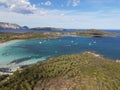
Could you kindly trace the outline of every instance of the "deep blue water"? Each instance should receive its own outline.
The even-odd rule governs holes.
[[[104,57],[116,60],[116,59],[120,59],[120,37],[110,37],[98,38],[94,38],[76,37],[66,36],[66,37],[55,39],[44,39],[26,40],[20,41],[12,43],[9,44],[2,47],[0,47],[0,63],[15,63],[17,64],[22,63],[26,64],[36,63],[36,62],[44,60],[50,57],[53,57],[58,56],[71,54],[80,53],[87,51],[90,51],[103,55]]]

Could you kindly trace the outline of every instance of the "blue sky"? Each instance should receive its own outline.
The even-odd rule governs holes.
[[[1,22],[5,22],[16,23],[22,25],[26,25],[30,27],[34,27],[38,26],[43,27],[53,27],[72,28],[84,28],[91,29],[89,28],[104,29],[120,29],[120,22],[119,24],[120,18],[120,0],[0,0],[0,20]]]

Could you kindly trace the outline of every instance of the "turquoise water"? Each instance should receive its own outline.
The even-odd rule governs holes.
[[[15,42],[17,41],[4,45],[0,46],[0,64],[13,64],[11,63],[20,64],[30,64],[35,63],[39,61],[45,60],[50,57],[54,57],[57,56],[70,54],[81,53],[85,51],[90,51],[103,55],[105,57],[116,60],[116,59],[120,59],[120,37],[110,37],[98,38],[94,38],[76,37],[66,36],[66,37],[55,39],[44,39],[26,40],[22,40]]]

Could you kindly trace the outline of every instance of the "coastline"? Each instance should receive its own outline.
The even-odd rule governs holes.
[[[0,64],[0,69],[2,69],[3,71],[0,70],[0,75],[6,75],[6,74],[11,75],[14,74],[12,73],[18,69],[16,68],[20,65],[15,64],[17,65],[12,65],[4,64]],[[11,40],[6,42],[0,43],[0,48],[2,48],[6,46],[17,42],[23,41],[25,40],[19,40],[15,39],[17,40]],[[4,71],[4,68],[5,69],[9,69],[9,71]],[[10,69],[13,68],[14,68],[15,66],[15,69]]]

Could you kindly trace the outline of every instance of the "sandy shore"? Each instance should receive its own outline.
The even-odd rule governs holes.
[[[10,40],[12,41],[3,42],[5,43],[0,43],[0,47],[3,47],[17,42],[23,41],[25,40]]]

